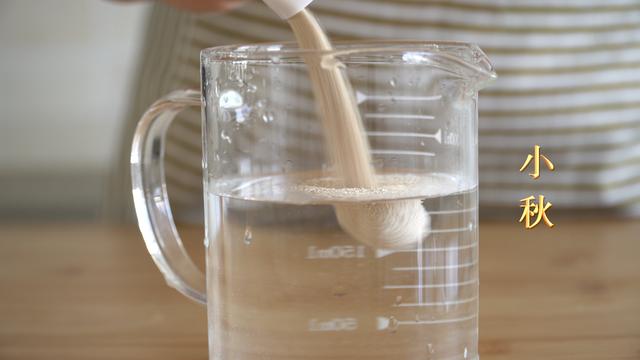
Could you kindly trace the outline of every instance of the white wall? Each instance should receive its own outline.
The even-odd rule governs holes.
[[[47,212],[54,208],[61,214],[68,212],[85,213],[95,211],[99,204],[107,171],[120,143],[118,136],[128,99],[149,5],[143,2],[127,5],[103,0],[0,0],[0,215],[12,217]]]

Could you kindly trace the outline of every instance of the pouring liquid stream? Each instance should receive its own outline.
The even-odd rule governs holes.
[[[358,108],[357,101],[348,79],[341,68],[340,62],[329,54],[318,56],[310,55],[305,58],[313,90],[331,158],[337,172],[337,177],[341,179],[345,188],[363,189],[373,189],[378,186],[371,163],[371,153]],[[338,221],[345,231],[359,241],[375,247],[390,248],[409,245],[418,242],[430,231],[430,217],[418,200],[400,200],[386,202],[361,204],[335,205],[335,210]],[[331,43],[314,16],[308,9],[304,9],[288,19],[300,48],[324,52],[332,51]]]

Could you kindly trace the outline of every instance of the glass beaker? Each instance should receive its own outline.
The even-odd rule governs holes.
[[[496,75],[485,54],[476,45],[448,42],[363,42],[337,44],[333,52],[301,51],[291,44],[265,44],[211,48],[201,51],[201,90],[177,91],[153,104],[138,124],[131,152],[133,192],[139,225],[150,254],[170,284],[185,295],[208,306],[210,359],[474,359],[478,358],[477,91]],[[321,57],[323,61],[337,61],[350,81],[369,142],[378,185],[375,189],[344,189],[334,176],[305,63],[307,57]],[[206,238],[206,277],[199,271],[184,251],[172,218],[164,178],[163,160],[166,130],[177,113],[189,105],[203,108],[203,162]],[[358,209],[396,204],[400,201],[413,201],[426,215],[426,226],[416,242],[399,247],[378,246],[350,236],[336,219],[336,208]]]

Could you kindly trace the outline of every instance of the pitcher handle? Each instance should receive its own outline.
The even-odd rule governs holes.
[[[187,253],[175,226],[167,194],[163,162],[166,142],[166,132],[178,113],[188,107],[201,105],[201,96],[199,91],[191,90],[181,90],[172,92],[152,104],[142,117],[137,126],[132,143],[131,158],[132,191],[138,224],[148,251],[169,285],[188,297],[200,303],[206,303],[205,277],[201,270],[195,265]]]

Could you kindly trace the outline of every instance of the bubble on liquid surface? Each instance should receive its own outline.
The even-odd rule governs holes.
[[[292,190],[312,196],[317,199],[338,200],[344,200],[395,199],[425,195],[431,197],[440,194],[447,194],[455,192],[458,187],[457,181],[446,175],[438,176],[422,176],[418,174],[381,174],[376,176],[377,187],[373,189],[344,187],[340,178],[332,177],[327,177],[313,178],[304,180],[300,183],[294,185]]]
[[[403,300],[402,296],[398,295],[399,296],[396,296],[394,303],[395,306],[397,306],[401,305]]]
[[[222,93],[219,99],[219,106],[226,110],[235,109],[243,105],[243,99],[241,95],[237,91],[233,90],[227,90]]]
[[[247,227],[245,230],[243,241],[245,245],[249,245],[253,242],[252,233],[251,227]]]
[[[395,77],[389,80],[389,85],[392,87],[396,87],[397,83],[397,81]]]

